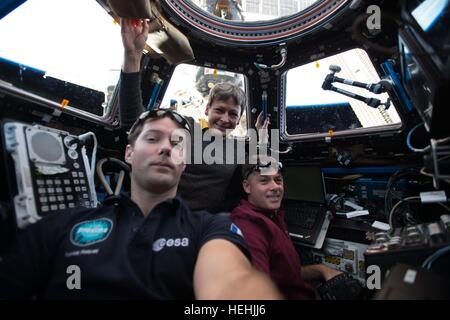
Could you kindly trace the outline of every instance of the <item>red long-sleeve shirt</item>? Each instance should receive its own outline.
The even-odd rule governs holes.
[[[278,286],[287,299],[314,299],[314,292],[312,288],[304,282],[301,272],[301,265],[300,258],[289,236],[284,218],[284,211],[272,212],[265,212],[250,203],[246,200],[242,200],[239,206],[234,209],[231,214],[231,218],[236,225],[240,228],[248,245],[252,257],[253,265],[258,269],[267,274]]]

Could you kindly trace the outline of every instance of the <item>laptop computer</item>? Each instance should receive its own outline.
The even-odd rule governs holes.
[[[326,201],[326,195],[324,179],[320,167],[315,167],[285,166],[283,175],[285,189],[284,194],[283,207],[285,210],[286,221],[291,238],[296,243],[318,249],[322,248],[330,222],[331,215],[327,208]]]

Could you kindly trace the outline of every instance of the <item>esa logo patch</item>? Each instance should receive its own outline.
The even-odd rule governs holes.
[[[71,242],[75,245],[80,246],[86,246],[103,241],[108,237],[113,227],[113,223],[110,219],[104,218],[96,220],[84,221],[77,224],[72,228],[70,237]]]
[[[230,231],[233,233],[237,234],[242,237],[244,237],[242,232],[233,222],[230,227]]]
[[[189,238],[185,237],[183,238],[176,238],[172,239],[172,238],[168,239],[164,238],[157,239],[153,244],[152,248],[154,252],[158,252],[162,250],[166,247],[188,247],[189,245]]]

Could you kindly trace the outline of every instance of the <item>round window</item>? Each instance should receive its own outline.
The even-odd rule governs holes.
[[[351,1],[347,0],[183,0],[166,0],[161,3],[171,14],[172,19],[176,19],[179,23],[194,29],[204,35],[219,42],[234,43],[241,45],[253,45],[283,42],[301,36],[326,23],[342,8]]]

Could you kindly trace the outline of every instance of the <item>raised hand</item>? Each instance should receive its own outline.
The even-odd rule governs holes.
[[[262,117],[263,117],[262,112],[258,115],[256,123],[256,127],[258,134],[258,144],[264,144],[264,145],[268,144],[268,128],[270,124],[270,116],[268,113],[265,120],[263,124]]]
[[[137,19],[121,18],[121,32],[122,40],[124,48],[124,57],[123,72],[138,72],[140,69],[140,61],[143,50],[148,37],[149,29],[149,22],[144,19]]]

